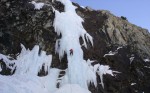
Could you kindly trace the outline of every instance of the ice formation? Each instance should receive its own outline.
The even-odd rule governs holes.
[[[71,4],[73,3],[69,0],[56,0],[59,1],[65,5],[65,12],[61,12],[61,14],[59,11],[55,10],[55,14],[54,25],[55,30],[59,36],[61,34],[62,37],[56,41],[56,47],[55,45],[56,52],[59,54],[60,60],[64,55],[65,52],[67,55],[68,65],[68,69],[66,74],[66,78],[68,77],[69,80],[64,79],[65,82],[71,84],[78,84],[82,87],[84,88],[88,88],[88,84],[93,81],[96,87],[96,76],[94,72],[90,68],[86,62],[83,58],[83,52],[81,48],[80,41],[79,43],[79,39],[81,36],[84,42],[82,45],[87,48],[87,44],[86,41],[89,41],[93,46],[93,41],[91,36],[86,32],[82,25],[83,19],[79,16],[77,15],[75,11],[76,7]],[[70,49],[73,49],[73,55],[70,55]]]
[[[49,71],[50,65],[51,65],[52,57],[51,55],[46,55],[46,52],[45,51],[41,51],[40,55],[39,52],[39,46],[36,45],[30,52],[30,50],[26,50],[26,48],[22,45],[21,44],[22,49],[21,53],[18,55],[16,60],[8,56],[6,56],[2,54],[0,54],[0,59],[1,59],[6,63],[7,67],[11,69],[13,73],[14,69],[15,70],[15,74],[20,74],[18,75],[25,74],[37,75],[40,70],[41,70],[42,66],[44,66],[45,71]],[[14,60],[10,60],[10,58],[12,59]]]
[[[4,54],[0,54],[0,61],[1,59],[4,61],[8,68],[9,68],[13,71],[15,67],[15,71],[14,75],[10,76],[4,76],[0,75],[0,93],[9,93],[11,90],[11,93],[46,93],[53,92],[57,90],[56,86],[57,82],[57,80],[59,73],[60,70],[56,69],[50,69],[52,58],[52,56],[50,55],[46,55],[46,53],[45,51],[41,51],[41,53],[39,53],[39,46],[35,45],[33,49],[32,50],[28,50],[22,45],[21,44],[22,49],[21,53],[17,56],[17,59],[12,59],[11,57],[3,55]],[[48,72],[48,75],[43,77],[38,77],[37,75],[40,70],[41,70],[42,66],[44,66],[44,70]],[[10,59],[11,58],[11,61]]]
[[[112,75],[110,76],[115,76],[113,75],[113,71],[109,69],[111,68],[107,65],[105,66],[106,65],[101,65],[99,66],[98,67],[98,72],[97,72],[100,77],[102,86],[104,89],[103,76],[103,75],[108,74]]]
[[[121,73],[116,71],[110,70],[110,67],[107,65],[103,65],[97,64],[93,66],[90,64],[89,64],[92,69],[93,69],[93,72],[97,73],[99,75],[101,82],[102,87],[104,88],[103,77],[103,75],[108,74],[112,76],[114,76],[113,72],[116,73]],[[88,62],[90,63],[94,61],[90,61]]]

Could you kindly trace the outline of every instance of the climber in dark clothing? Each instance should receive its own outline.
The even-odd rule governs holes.
[[[73,55],[73,49],[70,49],[70,55]]]

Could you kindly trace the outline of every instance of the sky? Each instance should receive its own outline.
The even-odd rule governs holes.
[[[125,16],[128,20],[130,22],[134,24],[143,28],[145,28],[149,30],[150,33],[150,0],[70,0],[77,3],[82,6],[88,6],[94,9],[99,10],[108,10],[115,15],[120,17],[121,16]]]

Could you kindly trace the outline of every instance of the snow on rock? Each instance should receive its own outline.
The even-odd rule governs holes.
[[[85,6],[80,6],[81,8],[85,8]]]
[[[53,93],[92,93],[86,89],[83,88],[76,84],[68,84],[66,85],[65,85],[61,87],[60,88],[60,89]]]
[[[57,34],[58,35],[62,34],[61,35],[62,37],[56,41],[55,49],[57,54],[58,52],[60,60],[64,55],[65,52],[67,55],[68,65],[68,69],[64,78],[63,81],[64,82],[71,84],[78,84],[82,87],[87,89],[88,87],[89,82],[94,82],[95,86],[96,84],[96,76],[94,72],[90,68],[86,62],[83,58],[83,51],[81,48],[80,41],[79,43],[79,38],[82,37],[83,41],[84,41],[82,45],[87,48],[87,44],[86,41],[91,43],[93,46],[93,40],[91,36],[86,32],[82,24],[82,22],[84,22],[82,18],[76,14],[76,10],[75,12],[76,7],[71,4],[73,3],[69,0],[56,0],[59,1],[65,6],[65,12],[60,12],[56,10],[54,10],[55,12],[54,27]],[[73,55],[70,55],[70,49],[74,50],[73,51]]]
[[[104,55],[103,57],[109,56],[113,56],[113,55],[117,54],[119,49],[124,48],[120,46],[114,51],[109,51],[109,53]]]
[[[131,83],[131,86],[135,85],[137,83]]]
[[[145,62],[150,62],[150,59],[144,59]]]
[[[148,68],[150,68],[150,67],[146,66],[143,67]]]
[[[41,10],[44,5],[44,3],[40,2],[36,3],[38,2],[32,1],[31,4],[33,4],[35,8],[34,9],[40,10],[40,8]]]
[[[3,60],[5,63],[7,67],[8,68],[12,70],[12,73],[14,71],[15,67],[16,66],[11,67],[13,66],[10,66],[15,64],[15,60],[9,56],[8,56],[1,54],[0,55],[0,60]],[[10,60],[11,59],[13,60]]]
[[[135,57],[131,57],[129,58],[130,60],[130,65],[132,63]]]
[[[119,46],[117,49],[117,51],[122,48],[124,47]]]
[[[107,74],[111,74],[109,75],[114,76],[113,73],[113,71],[109,69],[111,68],[107,65],[99,65],[97,68],[97,66],[95,67],[99,70],[97,72],[100,77],[102,86],[104,89],[103,76],[103,75]]]
[[[115,55],[117,53],[115,52],[110,51],[109,53],[104,55],[104,57],[109,56]]]

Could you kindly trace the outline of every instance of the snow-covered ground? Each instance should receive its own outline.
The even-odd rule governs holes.
[[[83,88],[78,85],[74,84],[68,84],[63,86],[58,89],[57,87],[56,89],[57,79],[57,78],[59,71],[58,69],[52,69],[50,70],[51,74],[49,75],[44,77],[40,77],[32,75],[18,75],[8,76],[4,76],[0,75],[0,93],[77,93],[75,92],[82,93],[92,93],[88,90]]]

